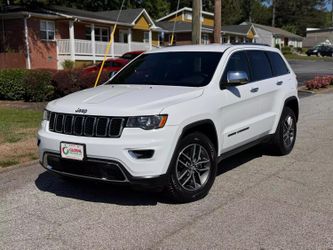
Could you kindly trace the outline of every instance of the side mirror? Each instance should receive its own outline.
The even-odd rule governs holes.
[[[232,86],[236,85],[240,85],[245,84],[249,82],[249,78],[246,72],[242,71],[230,71],[228,72],[227,73],[227,84]]]

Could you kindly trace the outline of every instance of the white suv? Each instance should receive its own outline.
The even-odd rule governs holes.
[[[125,183],[146,185],[151,187],[160,186],[175,200],[181,202],[191,201],[204,197],[209,191],[214,181],[219,160],[255,144],[269,140],[272,148],[280,155],[288,154],[294,146],[299,108],[297,93],[297,83],[295,75],[279,50],[262,45],[229,45],[181,46],[156,50],[141,55],[124,68],[106,83],[98,87],[81,91],[53,101],[47,105],[41,127],[38,133],[38,141],[41,163],[47,170],[68,177],[76,177],[116,183]]]

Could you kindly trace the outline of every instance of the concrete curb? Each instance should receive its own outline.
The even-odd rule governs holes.
[[[38,164],[39,162],[39,160],[33,160],[35,161],[31,161],[15,165],[7,167],[1,168],[0,169],[0,173],[3,173],[14,170],[18,168],[25,167],[29,167],[27,166]]]

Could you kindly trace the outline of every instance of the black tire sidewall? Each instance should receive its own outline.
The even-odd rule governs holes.
[[[217,168],[216,151],[211,141],[204,134],[195,132],[188,135],[181,139],[176,149],[171,162],[170,168],[169,181],[169,185],[171,185],[173,190],[173,195],[177,202],[189,202],[197,200],[202,198],[207,195],[214,182],[216,176]],[[176,164],[179,152],[185,147],[192,143],[197,143],[204,147],[209,153],[211,164],[211,169],[210,174],[206,183],[203,187],[198,190],[194,191],[189,191],[184,189],[180,184],[177,179],[176,174]]]
[[[294,113],[289,107],[285,107],[283,110],[279,124],[277,133],[275,134],[274,143],[277,146],[280,153],[280,154],[285,155],[289,154],[292,150],[296,141],[297,131],[297,126],[296,117]],[[286,146],[283,140],[283,124],[287,116],[291,116],[293,120],[294,124],[295,133],[294,135],[294,139],[291,145],[290,146]]]

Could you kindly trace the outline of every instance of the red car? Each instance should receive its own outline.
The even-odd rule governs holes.
[[[129,51],[131,52],[124,53],[120,58],[124,59],[129,60],[129,61],[134,59],[141,54],[145,52],[146,51]]]
[[[118,58],[111,58],[106,60],[104,64],[103,71],[104,71],[111,74],[113,72],[117,72],[123,67],[130,61],[134,59],[138,56],[144,52],[145,51],[133,51],[125,53],[120,57]],[[99,71],[100,67],[101,67],[101,63],[97,63],[99,64],[93,65],[88,67],[83,70],[83,74],[87,74],[92,73]]]
[[[110,73],[119,71],[122,67],[126,65],[129,61],[128,59],[118,58],[110,58],[112,59],[107,59],[104,64],[103,71]],[[102,63],[98,63],[98,64],[87,67],[83,70],[83,73],[86,74],[97,72],[99,71]]]

